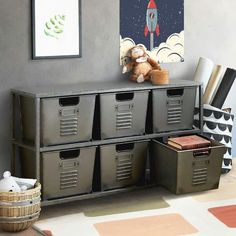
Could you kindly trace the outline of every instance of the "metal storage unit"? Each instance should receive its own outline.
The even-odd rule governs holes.
[[[139,135],[145,134],[145,126],[147,110],[148,97],[149,91],[145,90],[146,91],[139,91],[127,93],[116,93],[100,94],[100,104],[101,138],[104,139],[118,137],[126,136]]]
[[[44,199],[48,199],[62,197],[79,194],[86,193],[90,193],[92,190],[93,173],[94,169],[95,153],[96,147],[88,147],[79,149],[49,152],[42,153],[41,160],[41,165],[43,173],[42,177],[43,191],[43,195]]]
[[[225,146],[216,142],[217,141],[212,141],[212,145],[208,148],[204,148],[185,150],[178,150],[167,145],[161,142],[154,140],[152,143],[152,151],[151,160],[153,164],[153,170],[156,182],[156,183],[162,185],[174,193],[179,194],[201,191],[207,190],[214,189],[218,188],[221,171],[222,162],[223,156],[226,150]]]
[[[100,147],[101,176],[101,186],[102,190],[118,188],[136,184],[144,177],[146,165],[147,153],[148,141],[139,141],[141,142],[126,143],[110,145],[105,145]]]
[[[20,148],[19,153],[20,155],[21,171],[23,174],[25,178],[37,178],[36,173],[36,157],[35,159],[36,153],[32,150],[24,148]]]
[[[50,145],[54,145],[64,143],[70,143],[82,141],[88,141],[92,139],[92,131],[94,114],[95,102],[95,95],[83,95],[81,96],[70,96],[51,98],[43,98],[41,101],[41,109],[40,113],[41,117],[41,143],[46,146]],[[22,120],[23,128],[23,135],[26,140],[33,141],[35,136],[35,117],[32,112],[35,108],[34,99],[27,97],[21,97]]]
[[[39,182],[45,185],[42,201],[42,205],[50,205],[84,199],[104,196],[108,194],[132,190],[134,185],[139,184],[144,187],[150,184],[149,177],[142,179],[145,168],[146,154],[139,158],[123,159],[119,159],[125,162],[125,173],[127,179],[121,180],[122,175],[118,175],[120,181],[116,181],[116,166],[111,168],[111,174],[113,179],[109,182],[109,176],[102,177],[106,182],[102,189],[118,188],[104,191],[101,191],[101,183],[100,160],[99,155],[95,155],[95,160],[93,184],[93,189],[92,193],[90,183],[88,189],[82,188],[68,192],[59,190],[59,177],[55,180],[53,175],[59,175],[61,171],[59,163],[69,161],[69,167],[72,167],[74,160],[63,160],[59,158],[61,151],[66,151],[85,148],[99,147],[114,146],[110,150],[106,152],[105,158],[112,165],[117,154],[116,148],[117,144],[130,143],[137,143],[145,141],[145,150],[148,143],[151,139],[168,135],[179,135],[199,133],[202,129],[202,87],[200,83],[192,81],[171,80],[168,85],[155,86],[147,82],[140,84],[129,81],[113,81],[80,83],[72,85],[55,85],[51,86],[16,88],[11,90],[12,100],[12,173],[19,175],[20,163],[23,171],[22,177],[37,178]],[[172,132],[152,133],[151,129],[148,125],[147,133],[143,134],[143,125],[142,132],[136,135],[129,130],[124,132],[121,136],[117,137],[102,139],[99,136],[99,98],[103,96],[108,95],[125,94],[140,94],[141,99],[136,102],[135,110],[144,109],[142,102],[144,97],[153,90],[174,89],[181,87],[194,87],[199,90],[199,97],[200,111],[199,116],[200,124],[199,128],[186,129],[182,130],[180,129]],[[93,140],[73,141],[71,142],[67,140],[57,144],[50,145],[43,143],[43,130],[46,132],[49,126],[45,126],[43,120],[52,113],[54,123],[57,124],[57,131],[59,123],[56,117],[60,117],[60,106],[56,107],[57,113],[49,108],[54,104],[59,103],[58,99],[63,98],[85,97],[86,96],[93,96],[96,101],[95,110]],[[146,120],[146,111],[134,113],[132,109],[132,116],[140,123],[139,119]],[[76,116],[76,104],[73,104],[72,109],[63,111],[63,116]],[[152,113],[150,108],[152,99],[148,99],[148,122],[151,124]],[[85,109],[91,109],[90,118],[94,116],[92,113],[94,109],[93,102],[86,102]],[[112,114],[116,117],[115,111],[111,109],[112,113],[106,112],[106,118],[110,126],[109,120]],[[130,150],[130,153],[125,156],[139,156],[139,152]],[[86,166],[87,174],[83,178],[91,178],[92,172]],[[110,167],[104,162],[106,169],[104,174],[109,175]],[[85,158],[91,166],[94,158]],[[133,181],[128,179],[131,172],[130,165],[131,163]],[[130,107],[124,101],[125,107],[121,107],[121,111]],[[115,100],[108,101],[108,106],[114,105]],[[57,183],[57,187],[48,185],[53,183]],[[79,115],[83,114],[79,106]],[[50,142],[56,141],[54,138],[50,138]],[[132,101],[127,101],[131,106],[132,107]],[[46,105],[48,110],[43,110]],[[49,102],[57,100],[57,103]],[[55,130],[51,133],[55,136]],[[108,135],[112,134],[109,129]],[[78,123],[80,120],[80,116],[78,116]],[[113,157],[108,158],[111,153]],[[49,101],[48,105],[44,101]],[[122,169],[118,173],[122,173]]]
[[[196,95],[196,87],[178,87],[180,88],[175,88],[165,89],[167,88],[153,90],[153,123],[154,133],[179,130],[184,129],[192,129],[193,124],[194,110],[195,101]]]

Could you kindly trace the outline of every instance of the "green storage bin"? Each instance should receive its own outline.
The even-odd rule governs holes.
[[[149,90],[145,90],[143,91],[137,91],[126,93],[114,93],[100,94],[100,110],[101,132],[101,138],[104,139],[121,137],[137,135],[141,135],[145,134],[145,130]]]
[[[153,164],[153,173],[156,183],[165,187],[175,194],[181,194],[202,191],[218,188],[221,171],[223,156],[226,150],[225,146],[215,141],[212,141],[212,145],[208,148],[204,148],[185,150],[178,150],[156,140],[152,140],[152,149],[151,160]]]
[[[78,149],[70,149],[46,152],[41,153],[40,157],[41,171],[41,179],[43,200],[53,199],[57,198],[77,195],[81,194],[92,193],[92,187],[95,161],[96,147],[92,146],[93,147],[86,147]],[[35,173],[35,152],[27,149],[21,148],[21,168],[23,177],[32,178],[36,178]]]
[[[40,141],[41,145],[46,146],[70,143],[86,141],[92,140],[92,133],[94,114],[95,104],[95,100],[96,94],[90,95],[72,96],[58,97],[48,98],[44,98],[40,100]],[[36,119],[34,111],[35,111],[35,103],[34,98],[22,96],[20,100],[21,104],[22,125],[23,131],[23,137],[26,141],[35,142]]]
[[[148,141],[142,141],[140,142],[128,143],[105,145],[100,147],[101,174],[101,186],[102,190],[114,189],[137,184],[144,176],[146,167]]]
[[[46,152],[42,154],[42,161],[41,165],[43,174],[42,176],[43,184],[43,195],[44,199],[49,199],[69,196],[87,193],[91,193],[92,189],[93,175],[94,169],[95,155],[96,147],[86,147],[78,149],[58,151],[52,152]]]
[[[189,129],[192,129],[193,126],[194,108],[197,87],[180,87],[178,88],[172,88],[154,89],[152,93],[153,99],[153,104],[152,102],[153,110],[153,132],[156,133],[174,131]]]

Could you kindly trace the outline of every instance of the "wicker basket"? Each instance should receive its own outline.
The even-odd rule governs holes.
[[[0,192],[0,228],[5,231],[15,232],[24,230],[28,228],[38,219],[40,211],[40,204],[41,186],[38,182],[35,187],[36,188],[20,192]]]

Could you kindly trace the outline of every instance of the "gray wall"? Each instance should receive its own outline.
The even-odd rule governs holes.
[[[9,169],[11,152],[10,143],[10,97],[9,92],[10,88],[18,86],[44,85],[51,84],[61,84],[76,83],[80,81],[113,80],[120,78],[119,55],[119,1],[115,0],[104,1],[88,0],[82,0],[82,59],[41,60],[31,61],[31,9],[30,0],[0,0],[0,100],[0,112],[1,116],[0,129],[0,175],[4,169]]]
[[[236,4],[236,0],[218,0],[216,5],[216,0],[185,0],[185,62],[177,64],[170,64],[167,66],[170,70],[171,76],[172,78],[176,77],[180,79],[192,79],[198,60],[200,56],[207,57],[213,60],[216,64],[220,64],[224,67],[236,68],[236,45],[235,41],[236,35],[235,27],[236,21],[236,13],[235,15]],[[224,107],[231,107],[234,114],[236,114],[236,101],[235,96],[236,86],[236,82],[235,82],[225,102]],[[236,118],[233,132],[233,156],[236,157]]]
[[[192,79],[199,57],[207,57],[213,60],[216,64],[220,64],[226,67],[236,68],[236,62],[235,58],[236,52],[236,45],[235,43],[236,31],[234,30],[236,22],[236,14],[233,12],[236,8],[236,0],[218,0],[216,5],[215,0],[185,0],[185,62],[177,64],[170,64],[166,67],[170,68],[171,76],[184,79]]]
[[[92,0],[82,0],[83,10],[82,22],[83,44],[82,59],[51,60],[31,61],[31,45],[30,0],[0,0],[0,86],[0,112],[1,116],[0,129],[0,173],[5,169],[9,169],[10,157],[11,152],[9,139],[10,135],[10,102],[9,89],[17,86],[21,86],[74,83],[79,81],[108,80],[115,80],[120,78],[119,55],[119,0],[100,1]],[[184,63],[168,65],[172,78],[187,79],[192,79],[193,75],[199,56],[203,56],[211,58],[217,63],[236,68],[236,46],[235,42],[236,34],[235,30],[236,16],[233,11],[236,9],[236,0],[218,0],[216,5],[215,0],[185,0],[185,39],[186,43],[185,48],[186,51]],[[235,111],[236,105],[236,100],[232,98],[227,102]]]

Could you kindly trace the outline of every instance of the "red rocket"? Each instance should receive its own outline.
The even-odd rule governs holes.
[[[150,50],[152,50],[154,45],[154,34],[155,32],[158,37],[160,34],[160,30],[158,22],[158,12],[157,5],[155,2],[155,0],[150,0],[147,7],[146,20],[146,24],[144,32],[146,38],[147,37],[149,32],[150,34]]]

